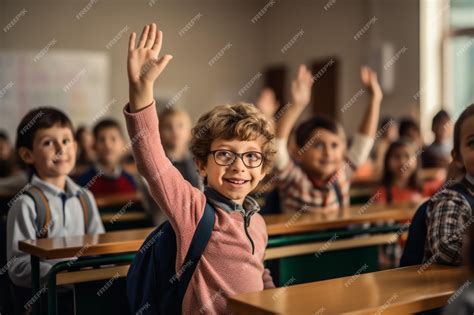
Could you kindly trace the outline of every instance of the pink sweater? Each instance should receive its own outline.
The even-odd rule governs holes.
[[[264,220],[258,213],[252,216],[248,230],[255,244],[255,254],[251,253],[251,244],[244,231],[244,223],[242,214],[238,211],[230,212],[217,208],[214,228],[209,242],[198,264],[185,295],[182,310],[183,314],[221,314],[228,313],[226,297],[241,293],[260,291],[264,289],[263,275],[264,271],[263,259],[268,237]],[[127,104],[124,110],[128,131],[132,144],[133,151],[139,172],[143,175],[149,184],[152,197],[166,214],[176,234],[177,242],[177,249],[176,270],[180,271],[197,225],[203,214],[206,198],[203,193],[189,184],[167,158],[161,145],[156,108],[154,103],[136,113],[129,113]],[[268,282],[265,286],[270,287]]]

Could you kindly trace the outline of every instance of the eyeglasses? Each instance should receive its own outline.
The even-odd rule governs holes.
[[[227,150],[216,150],[208,152],[214,156],[215,163],[221,166],[227,166],[232,165],[237,157],[239,157],[247,168],[256,168],[262,165],[263,161],[263,156],[261,152],[252,151],[241,153],[237,153]]]

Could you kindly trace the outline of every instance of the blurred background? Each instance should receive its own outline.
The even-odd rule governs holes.
[[[160,106],[176,105],[187,110],[194,121],[204,112],[218,104],[239,101],[256,102],[264,86],[272,87],[281,106],[288,102],[288,87],[299,63],[305,63],[317,77],[311,110],[340,119],[350,135],[355,131],[367,101],[367,95],[360,92],[361,86],[359,71],[361,65],[368,64],[377,71],[384,89],[382,116],[412,116],[419,121],[428,142],[431,117],[442,107],[454,115],[474,100],[474,48],[474,2],[470,0],[335,0],[313,1],[265,0],[186,1],[148,0],[132,1],[118,0],[16,1],[0,0],[0,90],[1,126],[13,132],[21,116],[31,108],[42,105],[57,106],[68,112],[76,124],[90,125],[104,115],[113,116],[123,122],[121,111],[128,98],[126,63],[128,36],[132,31],[139,32],[145,23],[156,22],[164,34],[163,53],[171,53],[174,58],[155,89]]]

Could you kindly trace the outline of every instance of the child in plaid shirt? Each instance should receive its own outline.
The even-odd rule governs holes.
[[[379,116],[382,92],[378,82],[376,73],[364,66],[361,71],[361,77],[370,94],[371,99],[359,131],[354,138],[350,150],[346,153],[346,139],[343,128],[335,121],[322,117],[315,117],[304,122],[296,129],[295,138],[298,149],[294,156],[295,161],[291,160],[287,148],[289,136],[294,125],[300,115],[309,103],[311,95],[311,90],[314,79],[306,67],[301,64],[297,77],[292,83],[292,103],[280,109],[282,114],[277,125],[277,154],[275,163],[279,184],[279,189],[283,210],[290,213],[299,211],[322,212],[328,214],[333,214],[349,204],[349,197],[350,179],[356,168],[367,159],[374,142]],[[345,105],[341,111],[357,110]]]
[[[466,232],[468,227],[473,223],[472,204],[468,199],[474,199],[474,103],[465,109],[456,122],[454,128],[454,144],[452,154],[453,162],[465,170],[465,175],[460,182],[466,195],[452,189],[445,189],[434,195],[428,204],[426,221],[427,225],[427,239],[425,247],[424,261],[429,261],[435,263],[439,263],[457,265],[462,262],[463,242],[463,237]]]

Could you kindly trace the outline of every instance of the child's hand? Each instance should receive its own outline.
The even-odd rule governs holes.
[[[378,81],[377,75],[373,70],[366,66],[361,67],[361,79],[363,83],[366,87],[374,100],[380,101],[382,100],[383,94],[380,85]]]
[[[274,91],[270,88],[264,88],[261,92],[259,98],[256,102],[256,106],[265,116],[266,117],[271,120],[280,107],[280,103],[277,100]]]
[[[262,278],[262,279],[264,283],[264,289],[276,288],[275,287],[271,274],[269,269],[265,268],[264,271]]]
[[[141,35],[139,43],[137,48],[135,43],[136,35],[134,31],[130,36],[127,64],[130,92],[130,106],[132,111],[137,111],[153,102],[153,85],[172,57],[171,55],[165,55],[158,59],[162,44],[162,40],[163,36],[161,31],[157,32],[155,22],[150,25],[146,25]]]
[[[311,89],[314,81],[311,73],[305,65],[300,65],[297,77],[294,81],[293,79],[291,89],[293,105],[304,107],[308,105],[310,101],[311,97]]]

